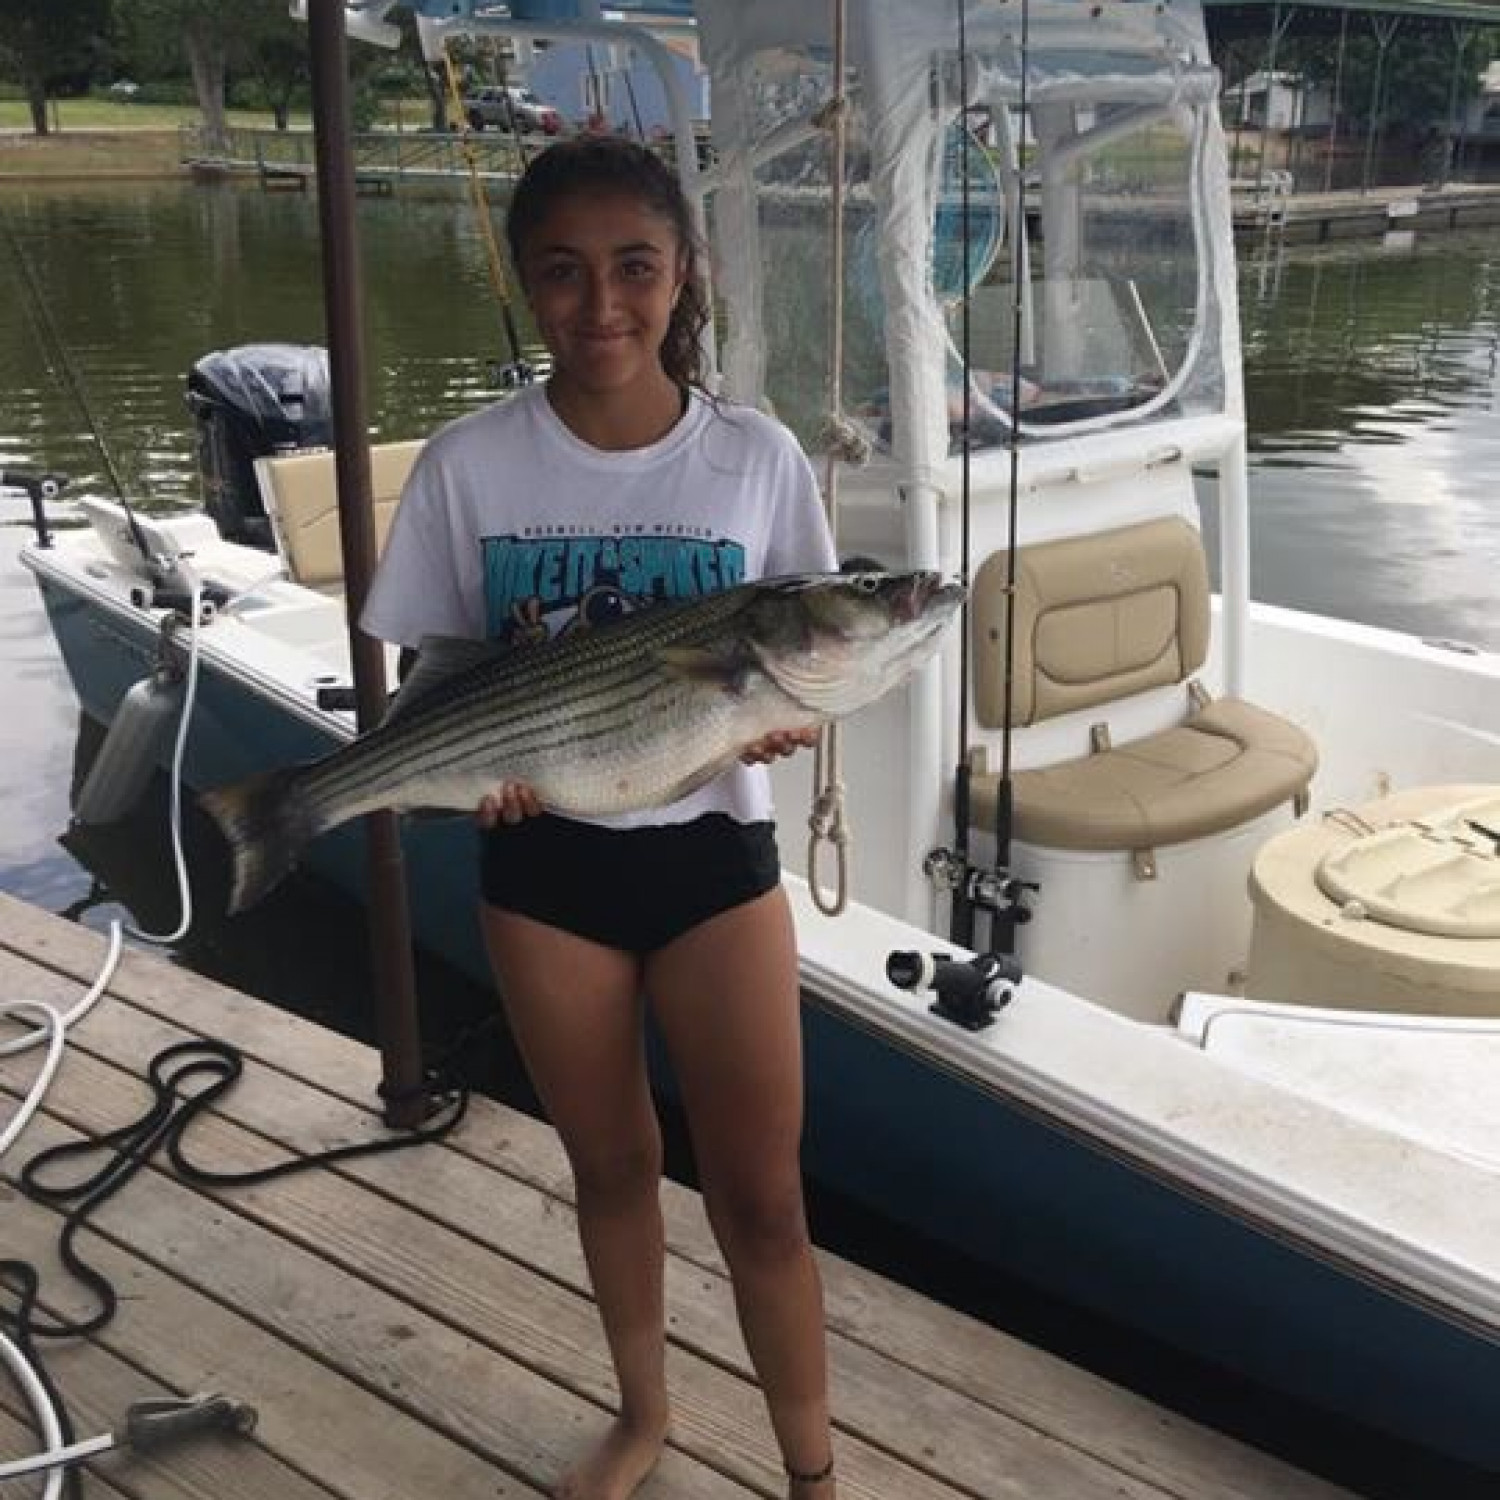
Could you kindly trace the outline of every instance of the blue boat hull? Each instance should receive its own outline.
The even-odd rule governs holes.
[[[1309,1252],[1217,1202],[1190,1194],[1145,1166],[1110,1154],[1087,1136],[951,1072],[810,994],[804,1010],[809,1107],[803,1158],[811,1177],[977,1261],[1292,1397],[1500,1475],[1500,1343]],[[203,673],[189,747],[187,780],[200,788],[329,751],[334,737],[211,669]],[[423,945],[482,981],[487,973],[475,921],[473,825],[460,819],[407,826],[404,835],[414,927]],[[122,696],[154,661],[155,639],[140,621],[101,618],[97,607],[41,579],[53,628],[86,713],[107,724]],[[308,864],[357,898],[363,888],[362,835],[347,827],[324,837],[309,851]]]

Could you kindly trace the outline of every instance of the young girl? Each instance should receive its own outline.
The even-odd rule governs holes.
[[[480,805],[482,925],[509,1024],[574,1171],[579,1232],[619,1386],[621,1412],[599,1443],[562,1478],[555,1494],[575,1500],[624,1500],[652,1471],[667,1435],[660,1135],[644,1062],[642,1005],[648,998],[673,1062],[711,1223],[730,1270],[738,1313],[788,1475],[788,1500],[831,1500],[834,1495],[821,1290],[806,1232],[798,1152],[803,1108],[796,952],[789,907],[781,889],[765,762],[811,742],[805,732],[769,735],[727,774],[677,803],[646,813],[585,822],[548,814],[528,787],[506,783]],[[428,633],[532,641],[669,599],[711,592],[747,578],[836,567],[812,471],[789,432],[760,413],[711,399],[702,392],[699,338],[708,318],[691,220],[675,176],[648,150],[620,139],[579,137],[537,155],[516,188],[506,232],[535,323],[554,360],[550,378],[435,434],[411,476],[361,623],[368,632],[412,648]]]

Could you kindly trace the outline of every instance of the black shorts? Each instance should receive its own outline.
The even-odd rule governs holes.
[[[615,949],[641,954],[659,949],[707,919],[772,890],[781,880],[778,853],[771,822],[742,823],[716,812],[682,824],[613,829],[548,814],[497,827],[481,835],[481,892],[488,905],[526,916]]]

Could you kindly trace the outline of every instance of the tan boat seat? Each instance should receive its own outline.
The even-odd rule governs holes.
[[[294,581],[324,591],[342,589],[343,569],[333,451],[323,450],[259,458],[255,465],[260,490],[282,556]],[[377,552],[383,548],[405,482],[422,445],[421,439],[371,445],[371,484]]]
[[[1181,724],[1114,746],[1105,721],[1092,726],[1093,753],[1067,762],[1016,772],[1013,779],[1014,836],[1043,847],[1148,854],[1150,850],[1235,828],[1285,802],[1302,803],[1318,760],[1311,740],[1298,726],[1238,699],[1210,702],[1191,677],[1207,658],[1210,624],[1209,581],[1199,533],[1181,518],[1163,518],[1106,533],[1026,546],[1016,557],[1013,724],[1020,729],[1060,714],[1098,708],[1151,688],[1184,683],[1189,711]],[[981,727],[999,728],[1003,721],[1006,557],[996,553],[979,569],[973,593],[976,716]],[[973,779],[971,813],[976,827],[994,827],[999,777],[986,771]]]

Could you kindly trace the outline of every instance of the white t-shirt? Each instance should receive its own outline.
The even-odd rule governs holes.
[[[789,431],[760,412],[693,393],[684,416],[664,438],[642,449],[602,451],[577,438],[558,418],[540,384],[444,427],[426,443],[409,477],[360,621],[366,633],[412,648],[429,634],[528,642],[669,599],[701,596],[745,580],[837,567],[812,468]],[[746,822],[771,816],[769,780],[764,768],[739,765],[670,807],[592,820],[613,828],[679,822],[716,810]]]

